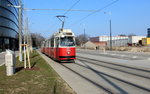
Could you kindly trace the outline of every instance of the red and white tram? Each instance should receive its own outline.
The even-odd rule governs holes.
[[[76,59],[76,54],[75,41],[75,37],[73,32],[69,29],[60,29],[59,32],[55,33],[52,37],[44,41],[43,41],[42,45],[41,52],[47,55],[55,60],[61,61],[66,60],[72,60]]]

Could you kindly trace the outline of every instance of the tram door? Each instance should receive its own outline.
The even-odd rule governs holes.
[[[56,43],[56,57],[58,61],[59,58],[59,38],[57,36],[56,40],[55,45]]]

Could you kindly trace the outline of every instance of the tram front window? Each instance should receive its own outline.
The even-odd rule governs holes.
[[[64,38],[60,38],[60,46],[75,46],[74,38],[72,37],[62,37]]]

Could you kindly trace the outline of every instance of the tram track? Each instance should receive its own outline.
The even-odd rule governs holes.
[[[79,60],[86,61],[88,63],[94,64],[100,66],[108,68],[119,71],[133,75],[145,78],[150,80],[150,70],[148,70],[140,68],[133,67],[121,64],[118,64],[110,62],[99,60],[94,59],[90,58],[83,57],[81,56],[77,56],[78,61]],[[139,75],[139,73],[142,74],[144,75]],[[99,62],[100,63],[95,63],[95,62]],[[135,72],[137,73],[134,73]]]
[[[90,68],[91,70],[97,73],[99,73],[106,76],[110,77],[114,79],[125,83],[133,86],[146,91],[150,92],[150,89],[140,86],[130,82],[123,80],[113,76],[107,74],[96,70],[92,68]],[[83,67],[84,67],[84,66],[83,65]]]
[[[70,80],[69,79],[71,79],[71,85],[74,84],[76,88],[79,87],[75,85],[80,85],[79,86],[81,91],[83,92],[81,87],[88,86],[84,88],[84,91],[92,91],[93,89],[97,91],[94,93],[93,94],[98,94],[101,92],[101,94],[138,94],[136,93],[143,94],[148,94],[150,93],[150,89],[149,86],[147,87],[128,81],[125,80],[113,75],[110,75],[110,74],[103,71],[99,70],[100,66],[96,64],[97,61],[94,62],[93,58],[92,60],[90,60],[87,58],[81,58],[82,57],[77,56],[77,60],[73,63],[72,62],[56,63],[55,61],[51,60],[50,63],[57,71],[62,72],[59,74],[65,73],[66,77],[70,76],[72,76],[67,79],[67,83],[69,81],[70,84]],[[91,94],[93,93],[86,92],[85,94]],[[72,74],[67,74],[66,70],[67,72],[68,71]],[[49,61],[49,58],[47,58],[47,61]],[[91,88],[90,87],[94,88],[91,90],[90,90]],[[149,70],[145,70],[148,72],[149,72]],[[84,61],[85,59],[88,61]],[[93,61],[91,64],[90,62],[92,61]],[[146,78],[147,80],[150,78]],[[104,67],[104,68],[108,69],[105,67]],[[147,84],[146,81],[145,84]],[[62,71],[64,71],[65,69],[65,72]],[[81,80],[76,80],[79,79]],[[78,90],[80,89],[75,89]],[[79,57],[80,59],[79,61]],[[95,67],[99,67],[97,68]],[[134,76],[136,76],[135,74]],[[84,60],[81,60],[82,59]],[[52,63],[53,62],[55,63]],[[72,82],[73,81],[75,82]]]
[[[148,70],[146,70],[135,68],[122,65],[114,64],[110,63],[109,61],[110,64],[109,63],[109,67],[105,65],[106,66],[102,65],[93,63],[94,62],[98,62],[98,61],[101,63],[107,63],[105,62],[99,61],[99,60],[91,59],[83,57],[81,59],[81,55],[79,59],[79,56],[76,58],[82,62],[87,62],[85,63],[84,64],[87,66],[80,65],[82,64],[74,63],[76,64],[83,67],[91,69],[93,72],[106,76],[119,81],[129,85],[148,92],[150,93],[150,88],[148,87],[149,88],[139,85],[140,84],[136,84],[132,82],[131,82],[121,79],[118,77],[113,76],[109,74],[102,72],[98,70],[94,69],[88,65],[90,63],[90,64],[99,65],[97,66],[101,65],[99,66],[107,68],[114,70],[120,71],[128,74],[141,77],[145,79],[150,80],[150,77],[148,76],[139,75],[134,73],[130,73],[120,69],[111,68],[110,65],[113,65],[119,66],[127,68],[131,68],[130,69],[132,68],[137,71],[137,70],[140,71],[145,72],[150,74],[150,71]],[[90,61],[92,60],[92,62]],[[87,65],[86,63],[87,63],[88,63]],[[85,59],[82,59],[83,58]]]
[[[103,85],[98,84],[95,82],[84,76],[71,68],[62,63],[59,65],[61,65],[66,68],[69,69],[69,70],[83,78],[94,85],[104,90],[106,93],[111,94],[115,94],[117,93],[108,88],[103,86]]]
[[[115,58],[119,59],[128,60],[143,60],[148,58],[148,56],[146,55],[138,56],[140,55],[134,55],[136,54],[132,55],[129,55],[121,53],[119,54],[120,53],[115,54],[117,53],[106,53],[102,52],[96,53],[98,52],[94,53],[86,52],[81,51],[78,53],[83,54],[95,55],[99,55],[105,57]],[[137,59],[137,57],[138,57],[138,58]]]
[[[119,78],[108,74],[97,70],[92,68],[93,67],[87,66],[89,65],[84,66],[80,64],[76,63],[73,64],[80,66],[78,67],[82,67],[88,69],[89,69],[95,73],[99,75],[99,74],[110,78],[121,82],[122,83],[127,84],[125,85],[130,86],[136,88],[137,88],[150,93],[150,88],[147,88],[136,84],[125,80],[123,80]],[[89,78],[88,78],[85,76],[84,76],[80,73],[70,67],[67,66],[66,63],[63,63],[59,64],[66,68],[68,69],[74,73],[78,75],[86,80],[90,82],[96,86],[97,86],[105,91],[106,93],[111,94],[119,94],[119,93],[112,89],[109,89],[111,88],[104,86],[106,85],[99,84],[93,81]],[[128,94],[128,92],[124,91],[122,92],[125,92],[120,94]]]

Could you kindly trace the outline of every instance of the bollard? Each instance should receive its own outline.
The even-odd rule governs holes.
[[[14,52],[10,50],[6,50],[5,61],[6,71],[6,75],[9,76],[13,75],[15,72],[15,61],[16,63],[15,57],[15,53]]]

